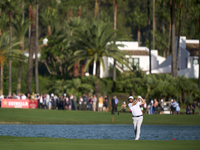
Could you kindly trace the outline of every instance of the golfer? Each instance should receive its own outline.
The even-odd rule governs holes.
[[[134,125],[135,137],[136,135],[135,140],[139,140],[140,136],[140,131],[141,125],[143,121],[143,116],[142,112],[140,108],[140,104],[141,105],[145,104],[145,101],[140,97],[142,96],[138,96],[135,101],[133,97],[134,96],[130,96],[128,99],[129,103],[128,106],[132,113],[133,125]]]

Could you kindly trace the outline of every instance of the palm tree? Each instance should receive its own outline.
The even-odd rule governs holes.
[[[3,67],[4,69],[3,64],[5,60],[4,58],[5,58],[1,53],[0,55],[0,94],[3,94]],[[4,30],[7,25],[8,21],[8,19],[5,13],[3,13],[5,12],[1,13],[1,8],[0,11],[0,38],[2,35],[2,30]],[[0,52],[2,53],[4,52]]]
[[[36,32],[35,37],[36,35],[35,40],[35,87],[36,85],[35,92],[38,93],[39,93],[39,89],[38,78],[38,0],[36,0]]]
[[[88,60],[85,66],[85,72],[89,66],[92,62],[96,62],[96,71],[95,75],[97,78],[97,82],[95,86],[95,91],[97,96],[99,97],[101,93],[100,88],[100,65],[102,65],[104,71],[105,68],[104,65],[103,57],[110,57],[118,61],[122,64],[124,64],[128,66],[128,61],[125,57],[125,52],[119,50],[118,47],[123,45],[118,45],[114,42],[113,41],[116,37],[114,36],[116,32],[113,28],[112,25],[104,23],[101,21],[94,21],[92,25],[87,28],[84,32],[79,30],[75,30],[74,33],[74,37],[78,39],[73,44],[73,46],[76,50],[72,59],[73,62],[77,61]]]
[[[148,10],[148,26],[149,30],[148,28],[149,38],[149,72],[151,75],[151,31],[150,33],[151,30],[150,25],[151,27],[150,14],[150,0],[147,0]]]
[[[114,10],[113,8],[114,12],[114,30],[116,30],[117,26],[117,0],[113,0],[113,6]],[[116,79],[116,60],[114,60],[113,69],[113,80],[115,83]],[[116,34],[115,35],[116,37]]]
[[[16,16],[16,19],[12,22],[14,22],[13,25],[13,27],[15,31],[16,35],[20,42],[20,50],[23,52],[24,47],[23,38],[27,31],[29,26],[29,21],[28,19],[24,21],[24,19],[22,17]],[[17,91],[18,95],[21,91],[21,86],[22,70],[22,55],[21,58],[19,61],[19,69],[18,76]]]
[[[29,47],[29,54],[28,65],[27,80],[27,93],[31,93],[32,75],[33,77],[33,54],[35,50],[35,41],[36,35],[35,37],[36,32],[35,34],[36,28],[35,29],[36,22],[35,24],[36,15],[35,17],[36,13],[36,9],[34,8],[32,9],[31,18],[32,18],[31,21],[32,19],[31,30],[30,40]]]
[[[15,12],[19,2],[16,0],[9,1],[7,0],[1,0],[0,3],[0,8],[2,8],[2,12],[3,11],[9,14],[9,29],[10,33],[9,31],[10,39],[9,39],[10,41],[10,49],[12,46],[12,13],[15,9]],[[12,89],[12,76],[11,71],[12,63],[11,56],[12,58],[12,53],[10,53],[9,56],[9,82],[8,80],[9,84],[9,87],[8,94],[11,95]],[[10,51],[12,51],[11,49]]]
[[[171,29],[172,35],[171,33],[172,38],[171,39],[171,43],[172,57],[172,61],[171,65],[172,71],[172,76],[175,77],[175,61],[176,63],[175,58],[175,0],[172,0],[172,4],[171,8],[172,6],[171,10],[172,8],[171,15],[171,26],[172,24],[171,28],[173,29]]]
[[[182,2],[180,2],[179,9],[180,13],[179,11],[179,23],[178,34],[178,38],[177,43],[178,41],[177,46],[176,62],[175,75],[176,78],[178,73],[179,59],[179,45],[181,32],[181,28],[182,14]]]

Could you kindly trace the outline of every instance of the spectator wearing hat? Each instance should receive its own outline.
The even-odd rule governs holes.
[[[129,103],[128,106],[132,113],[132,118],[134,127],[135,135],[135,140],[139,140],[140,136],[140,131],[141,125],[143,121],[143,116],[142,112],[140,108],[140,105],[142,105],[146,102],[142,99],[144,98],[142,98],[139,100],[138,96],[135,101],[133,97],[134,96],[130,96],[128,99]]]

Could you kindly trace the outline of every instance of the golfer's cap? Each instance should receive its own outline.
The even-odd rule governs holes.
[[[163,99],[161,99],[161,102],[163,102]]]
[[[142,98],[140,95],[138,97],[139,99]]]
[[[129,96],[128,101],[130,99],[134,99],[134,97],[133,96]]]

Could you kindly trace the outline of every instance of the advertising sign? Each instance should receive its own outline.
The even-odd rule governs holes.
[[[29,108],[36,109],[38,106],[38,101],[36,100],[31,100],[25,99],[27,100],[17,99],[2,99],[1,102],[1,107],[4,108]]]

